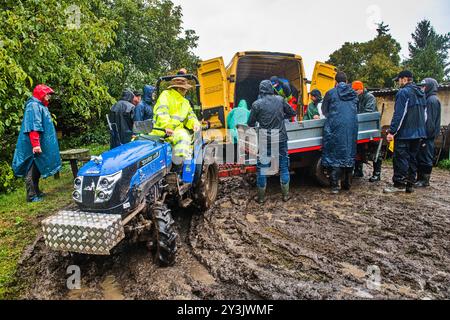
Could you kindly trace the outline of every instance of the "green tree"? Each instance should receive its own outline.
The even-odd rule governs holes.
[[[375,88],[380,87],[389,87],[393,85],[392,79],[400,69],[400,54],[401,47],[399,43],[388,33],[389,27],[383,23],[379,23],[378,34],[374,39],[367,42],[359,43],[346,43],[338,50],[332,53],[327,63],[334,65],[340,70],[345,71],[350,81],[359,80],[363,81],[366,86]]]
[[[441,83],[445,78],[449,79],[450,72],[448,55],[450,47],[450,32],[442,35],[436,33],[430,21],[426,20],[422,20],[417,25],[415,31],[412,35],[412,40],[409,44],[409,58],[404,62],[404,66],[413,72],[418,81],[427,77],[432,77]]]
[[[193,72],[199,59],[191,52],[197,45],[198,38],[193,30],[182,30],[182,11],[180,6],[176,6],[169,0],[146,1],[142,0],[116,0],[98,9],[99,15],[118,22],[117,37],[113,47],[104,54],[105,60],[114,60],[123,63],[124,71],[121,76],[108,81],[112,94],[117,97],[125,87],[134,88],[142,88],[144,84],[154,83],[157,78],[184,66]]]

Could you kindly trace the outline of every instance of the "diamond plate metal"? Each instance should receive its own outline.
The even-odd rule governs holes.
[[[96,255],[109,255],[111,249],[115,247],[125,236],[121,215],[116,215],[84,212],[78,211],[61,211],[57,214],[46,219],[42,223],[42,227],[45,241],[47,246],[54,250]]]

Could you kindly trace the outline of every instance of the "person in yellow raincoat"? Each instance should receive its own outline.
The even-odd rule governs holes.
[[[184,160],[191,160],[193,155],[192,133],[201,130],[201,126],[189,102],[185,97],[186,94],[192,87],[184,77],[177,77],[172,80],[169,87],[161,93],[154,107],[154,128],[165,129],[165,133],[170,137],[166,140],[171,143],[173,147],[173,162],[176,167],[182,166]],[[164,132],[157,130],[153,130],[152,135],[164,136]]]

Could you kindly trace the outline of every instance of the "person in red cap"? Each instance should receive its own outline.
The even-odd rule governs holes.
[[[353,81],[352,86],[353,90],[357,93],[358,97],[358,114],[378,112],[377,103],[375,96],[369,92],[364,86],[363,82],[359,81]],[[370,176],[369,182],[373,183],[381,181],[382,160],[380,156],[378,160],[373,162],[373,173],[371,178]],[[355,164],[354,177],[357,178],[364,178],[364,173],[363,166],[364,162],[362,159],[357,159]],[[363,148],[359,144],[358,149],[358,154],[363,153]],[[373,144],[372,147],[376,149],[378,148],[378,144]]]
[[[28,202],[41,202],[44,195],[39,188],[39,180],[41,177],[46,178],[55,174],[61,169],[61,162],[57,137],[55,128],[48,107],[51,96],[54,92],[52,88],[42,84],[36,86],[33,92],[33,96],[26,102],[21,128],[16,146],[12,167],[16,176],[25,178]]]

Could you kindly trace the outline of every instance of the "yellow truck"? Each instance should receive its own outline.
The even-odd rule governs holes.
[[[234,106],[238,104],[244,98],[249,106],[258,98],[260,81],[276,76],[289,80],[292,91],[298,102],[297,115],[298,122],[285,122],[288,136],[288,150],[291,160],[291,168],[311,168],[314,175],[322,185],[327,185],[328,181],[325,170],[321,165],[321,156],[323,129],[326,119],[302,121],[307,106],[310,100],[307,84],[311,84],[309,90],[319,89],[324,97],[326,92],[335,86],[336,67],[320,62],[316,63],[311,80],[306,78],[302,57],[296,54],[272,52],[249,51],[236,53],[227,67],[221,57],[201,62],[198,69],[198,74],[202,119],[209,122],[210,126],[209,130],[204,131],[204,137],[215,141],[219,143],[217,160],[221,166],[220,176],[236,175],[240,173],[255,171],[256,157],[255,153],[243,155],[241,151],[248,148],[240,137],[237,146],[231,143],[227,130],[227,116]],[[358,137],[358,144],[364,144],[365,154],[359,154],[358,158],[364,160],[374,156],[373,142],[381,141],[380,120],[380,112],[358,115],[359,128]],[[236,168],[245,168],[245,171]]]
[[[309,97],[307,89],[307,80],[302,58],[298,55],[286,53],[249,51],[236,53],[226,68],[222,57],[216,58],[201,62],[198,69],[198,76],[200,83],[200,94],[204,119],[210,122],[212,128],[219,131],[210,131],[216,138],[219,133],[226,139],[226,130],[227,126],[226,119],[229,112],[241,99],[245,99],[249,106],[256,100],[259,92],[260,81],[270,79],[273,75],[289,80],[293,92],[299,104],[298,113],[298,118],[302,119],[305,106],[309,103]],[[317,62],[312,76],[310,90],[319,89],[324,97],[327,91],[334,87],[335,67],[321,62]]]

